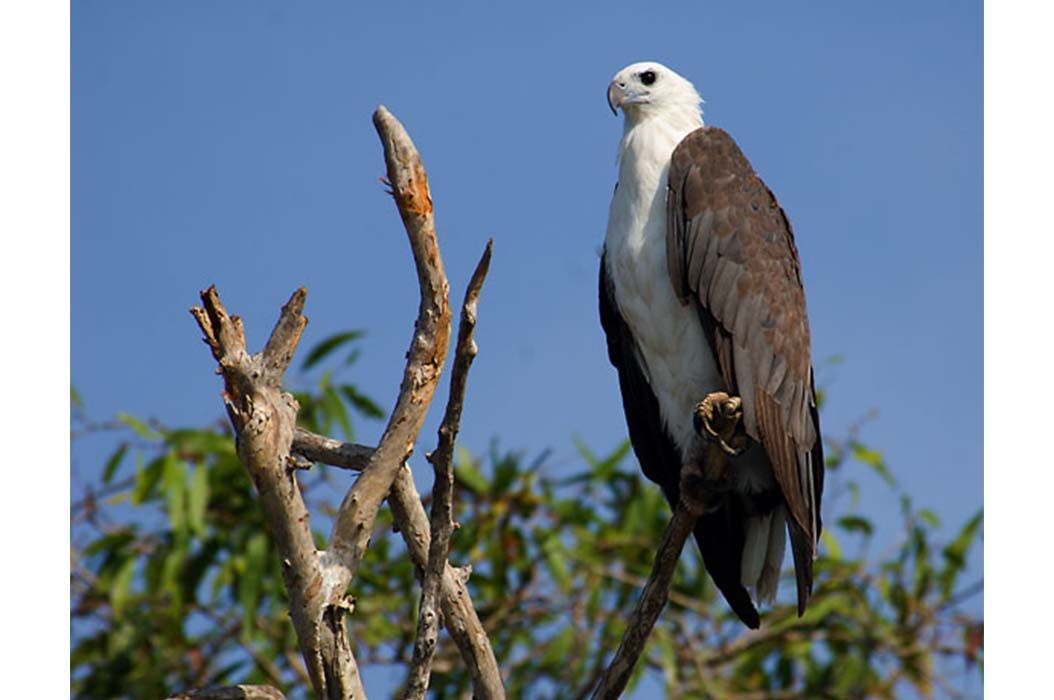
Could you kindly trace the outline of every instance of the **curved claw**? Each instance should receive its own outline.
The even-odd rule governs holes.
[[[696,407],[694,414],[694,423],[697,433],[708,442],[717,444],[723,452],[732,457],[741,455],[746,447],[746,438],[739,429],[742,413],[742,402],[740,397],[731,397],[722,392],[715,392],[704,398]]]
[[[722,450],[730,457],[738,457],[745,451],[745,447],[738,448],[738,449],[730,445],[718,436],[715,441]]]

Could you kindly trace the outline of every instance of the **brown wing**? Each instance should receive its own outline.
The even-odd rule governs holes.
[[[640,364],[635,339],[628,325],[619,313],[611,280],[607,274],[606,261],[602,258],[600,266],[599,291],[599,307],[601,323],[605,332],[609,359],[617,371],[630,440],[644,474],[651,480],[659,484],[671,507],[676,507],[679,498],[681,462],[680,453],[662,421],[657,399]],[[759,615],[741,581],[741,565],[745,536],[742,504],[736,499],[728,498],[700,517],[694,531],[707,571],[735,613],[748,627],[756,629],[760,624]]]
[[[791,516],[788,521],[798,580],[799,614],[811,590],[812,562],[821,525],[820,509],[823,475],[823,458],[810,355],[810,338],[798,254],[789,222],[769,189],[762,182],[732,138],[721,129],[706,126],[690,134],[675,149],[670,166],[667,205],[667,246],[669,270],[677,293],[684,303],[697,303],[706,334],[729,392],[742,397],[746,432],[764,446]]]

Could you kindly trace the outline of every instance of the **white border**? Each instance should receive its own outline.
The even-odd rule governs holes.
[[[5,371],[3,390],[4,482],[0,520],[5,564],[0,597],[5,603],[4,626],[14,643],[8,652],[7,667],[18,671],[7,674],[4,694],[11,697],[68,697],[68,665],[56,663],[56,652],[69,648],[69,444],[68,415],[70,342],[69,325],[69,105],[69,5],[55,0],[0,4],[0,83],[4,106],[0,114],[0,271],[3,299],[0,362]]]
[[[1051,615],[1048,591],[1054,576],[1054,524],[1045,517],[1054,511],[1054,451],[1046,444],[1054,435],[1054,385],[1050,373],[1054,362],[1054,258],[1054,222],[1047,210],[1054,198],[1054,152],[1052,148],[1054,61],[1051,35],[1054,19],[1049,3],[990,1],[985,8],[985,272],[984,276],[985,366],[985,545],[986,689],[994,697],[1031,697],[1048,683]]]

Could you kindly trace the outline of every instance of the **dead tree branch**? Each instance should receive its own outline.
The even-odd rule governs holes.
[[[166,700],[285,700],[284,694],[272,686],[254,685],[240,685],[234,686],[211,688],[193,691],[188,691],[171,697]]]
[[[343,615],[349,606],[344,597],[368,545],[380,506],[388,494],[400,468],[411,455],[436,387],[446,355],[450,332],[449,287],[443,267],[435,231],[432,205],[426,173],[414,144],[398,120],[381,105],[374,113],[373,121],[382,142],[390,185],[408,236],[420,287],[419,311],[398,398],[378,447],[372,454],[366,467],[344,498],[333,527],[329,549],[321,555],[327,574],[325,585],[326,607],[322,629],[322,647],[326,658],[341,658],[350,647]],[[327,673],[342,684],[340,675],[345,667],[327,667]]]
[[[450,338],[449,288],[437,241],[427,177],[416,148],[399,121],[381,105],[372,118],[384,149],[388,182],[409,239],[420,287],[420,306],[397,401],[377,449],[349,446],[317,436],[302,437],[296,456],[292,452],[298,406],[290,394],[281,392],[282,380],[306,324],[302,313],[306,291],[298,290],[289,301],[261,354],[249,355],[241,319],[226,314],[214,287],[202,293],[203,306],[192,311],[224,375],[226,405],[237,436],[238,454],[255,485],[282,559],[284,580],[290,597],[290,612],[311,683],[319,697],[336,700],[365,697],[343,615],[354,606],[346,594],[370,540],[380,505],[388,496],[416,567],[424,572],[428,568],[430,528],[406,462],[412,453],[439,379]],[[465,589],[468,570],[454,570],[445,564],[450,532],[448,527],[435,546],[441,576],[442,608],[450,631],[472,673],[478,698],[504,698],[504,692],[493,652]],[[333,463],[333,452],[339,452],[339,461],[362,472],[347,494],[336,517],[328,551],[315,549],[306,509],[295,474],[306,458]],[[459,419],[470,353],[459,346],[460,379],[456,379],[441,436],[440,454],[450,451]],[[472,346],[475,303],[490,254],[489,244],[466,297],[467,347]],[[448,487],[447,492],[439,517],[451,522]],[[432,593],[432,616],[439,622]]]
[[[283,563],[283,576],[290,600],[290,614],[313,686],[320,697],[333,697],[325,668],[339,666],[345,670],[342,674],[344,697],[364,697],[356,663],[349,649],[342,650],[338,657],[327,656],[321,647],[322,614],[326,603],[322,594],[325,575],[311,532],[308,513],[294,472],[287,467],[294,435],[298,405],[291,395],[281,391],[282,380],[307,321],[302,313],[306,296],[305,289],[298,289],[283,308],[279,320],[261,353],[250,355],[247,350],[244,329],[241,318],[228,315],[214,286],[201,293],[202,306],[191,309],[224,379],[224,401],[237,436],[237,452],[257,491],[265,516]]]
[[[418,317],[397,402],[380,442],[362,473],[343,501],[333,529],[329,553],[335,566],[341,569],[342,586],[349,584],[368,543],[379,506],[386,497],[399,470],[411,454],[435,390],[446,355],[450,332],[449,289],[438,246],[426,173],[416,149],[401,124],[382,106],[374,113],[374,123],[383,144],[390,185],[409,238],[417,271],[421,295]]]
[[[438,447],[428,458],[434,467],[434,478],[431,521],[432,536],[429,548],[427,565],[422,572],[422,590],[417,633],[405,697],[409,700],[423,700],[429,684],[433,656],[438,640],[440,617],[440,593],[447,562],[450,538],[455,527],[453,516],[453,453],[462,413],[469,369],[477,353],[474,337],[479,297],[489,266],[493,241],[489,241],[470,280],[462,306],[448,401],[443,419],[438,432]]]
[[[668,599],[670,585],[685,542],[705,508],[707,497],[707,484],[723,477],[727,466],[728,446],[735,441],[742,417],[741,407],[738,398],[720,392],[708,395],[699,408],[706,406],[710,413],[706,416],[707,430],[713,432],[713,438],[707,451],[704,465],[688,464],[682,468],[679,500],[661,542],[652,571],[630,619],[619,648],[592,696],[593,700],[613,700],[621,695],[631,677],[637,662],[645,647],[648,637]]]
[[[444,623],[456,645],[472,676],[474,697],[484,700],[499,700],[506,697],[500,671],[486,632],[481,623],[467,588],[468,568],[454,568],[447,563],[442,577],[441,602]],[[431,538],[429,520],[408,467],[401,467],[388,497],[394,521],[406,544],[413,564],[422,573],[427,565]],[[353,470],[362,470],[368,464],[372,448],[327,438],[298,428],[294,441],[293,451],[312,461]]]

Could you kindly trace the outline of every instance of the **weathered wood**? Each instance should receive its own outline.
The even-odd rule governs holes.
[[[348,648],[333,657],[322,650],[323,612],[328,602],[323,594],[324,573],[311,531],[308,512],[294,472],[287,467],[295,431],[298,406],[292,395],[281,391],[282,378],[308,320],[302,315],[307,291],[298,289],[283,308],[278,321],[263,351],[251,356],[247,350],[244,329],[240,317],[228,315],[214,286],[201,293],[202,306],[191,310],[218,364],[224,380],[224,401],[236,434],[237,452],[256,489],[264,515],[283,563],[282,574],[290,600],[290,615],[313,687],[321,697],[334,697],[325,668],[341,667],[342,698],[365,698],[355,659]]]
[[[327,604],[321,642],[327,658],[342,658],[351,646],[342,617],[348,608],[344,596],[367,549],[379,509],[391,488],[400,468],[411,455],[435,391],[446,356],[450,333],[449,287],[438,246],[427,177],[416,147],[399,121],[382,106],[375,111],[373,120],[383,146],[389,182],[410,243],[420,288],[420,305],[398,398],[380,442],[362,473],[345,495],[335,520],[327,551],[321,554],[326,576],[324,582]],[[346,666],[332,666],[326,670],[339,680]]]
[[[499,700],[506,697],[500,671],[486,632],[481,623],[466,585],[470,571],[468,567],[456,568],[447,563],[443,572],[441,604],[444,624],[458,648],[473,680],[473,696],[481,700]],[[419,571],[423,571],[427,564],[431,538],[429,519],[416,488],[409,468],[404,466],[400,469],[388,498],[394,522],[405,542],[412,562]],[[298,428],[292,450],[312,461],[354,470],[362,470],[368,462],[372,448],[320,436]]]
[[[170,697],[165,700],[285,700],[284,694],[272,686],[254,685],[238,685],[187,691]]]
[[[422,573],[422,589],[417,634],[404,697],[408,700],[423,700],[428,689],[434,652],[437,644],[440,625],[440,593],[447,562],[450,539],[455,526],[453,519],[453,453],[462,413],[469,369],[477,353],[474,335],[479,297],[489,266],[493,241],[489,241],[468,285],[462,307],[448,400],[443,420],[438,431],[438,447],[428,458],[434,467],[434,479],[431,520],[431,540],[428,552],[428,562]]]
[[[192,311],[224,375],[226,406],[238,437],[238,453],[258,492],[264,512],[282,558],[283,575],[290,598],[290,612],[310,679],[318,696],[332,700],[347,700],[365,697],[343,615],[353,607],[346,594],[367,547],[381,503],[389,497],[416,567],[427,569],[430,527],[405,462],[412,452],[439,379],[450,338],[449,288],[437,241],[427,175],[414,144],[398,120],[381,105],[373,117],[384,151],[388,181],[409,239],[420,288],[420,304],[397,402],[377,449],[340,445],[340,459],[363,471],[345,497],[336,517],[328,551],[316,551],[305,505],[295,476],[305,458],[314,459],[333,446],[324,438],[302,441],[298,455],[291,454],[298,406],[292,396],[281,391],[282,379],[306,324],[302,313],[306,291],[298,290],[285,307],[262,353],[249,355],[241,319],[227,315],[214,288],[202,293],[203,306]],[[504,698],[504,690],[492,650],[465,589],[467,570],[454,570],[445,564],[450,532],[435,547],[441,573],[442,609],[449,629],[473,675],[477,698]],[[489,255],[490,245],[470,286],[472,316]],[[463,401],[463,376],[456,403],[454,424],[443,422],[452,444]],[[451,522],[448,496],[444,516]]]
[[[449,288],[438,247],[427,178],[418,153],[402,125],[382,105],[374,113],[374,123],[383,144],[389,182],[410,241],[420,286],[419,312],[398,398],[380,442],[362,473],[344,499],[334,525],[328,555],[341,575],[334,582],[346,588],[352,579],[370,538],[378,509],[388,493],[399,469],[410,456],[435,391],[446,355],[450,332]]]

